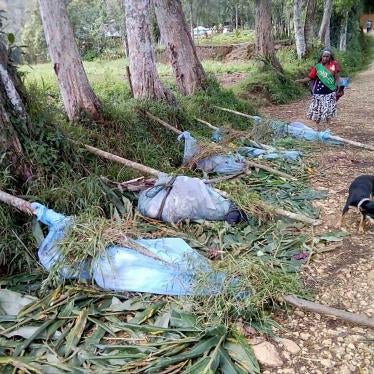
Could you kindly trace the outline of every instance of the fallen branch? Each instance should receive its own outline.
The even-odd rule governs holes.
[[[293,295],[288,295],[283,297],[284,301],[301,309],[324,315],[334,316],[335,317],[352,323],[366,326],[374,328],[374,318],[367,317],[366,315],[353,313],[338,309],[299,298]]]
[[[162,172],[152,168],[133,161],[125,159],[119,156],[113,154],[85,144],[82,145],[90,152],[96,155],[101,157],[124,165],[138,171],[155,176],[159,176]]]
[[[178,135],[179,135],[183,132],[182,131],[169,124],[161,119],[157,117],[150,113],[151,112],[145,111],[146,115],[151,119],[159,123],[166,128],[172,131]]]
[[[329,135],[329,139],[334,140],[347,144],[357,147],[369,150],[374,151],[374,146],[367,145],[359,142],[353,141],[348,139],[342,138],[339,136],[337,136]]]
[[[249,138],[250,135],[246,132],[237,130],[226,129],[229,133],[232,132],[236,134],[241,134],[241,137],[245,139],[253,146],[257,148],[261,148],[265,150],[270,150],[275,151],[275,148],[265,144],[259,143]],[[219,131],[219,128],[215,126],[204,120],[195,117],[195,119],[199,122],[204,124],[208,127],[215,131]]]
[[[258,204],[261,207],[266,211],[266,210],[275,214],[276,215],[291,219],[297,221],[298,221],[311,225],[315,226],[320,224],[322,222],[321,221],[311,218],[305,215],[288,211],[281,208],[274,208],[274,207],[263,202],[262,202]]]
[[[223,111],[235,114],[241,116],[245,118],[252,119],[252,120],[256,118],[255,116],[250,115],[240,112],[230,109],[218,106],[213,106],[216,108]]]
[[[9,194],[5,192],[0,190],[0,201],[13,207],[24,213],[29,215],[33,215],[34,214],[34,210],[33,210],[31,205],[32,204],[27,201]]]

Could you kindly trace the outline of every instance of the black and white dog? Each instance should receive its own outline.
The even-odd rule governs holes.
[[[355,179],[352,183],[349,188],[349,194],[345,205],[343,209],[342,214],[339,225],[340,228],[342,226],[345,214],[348,212],[349,208],[357,208],[361,216],[358,233],[364,233],[364,226],[365,220],[367,216],[374,218],[374,201],[372,200],[374,193],[374,175],[361,175]]]

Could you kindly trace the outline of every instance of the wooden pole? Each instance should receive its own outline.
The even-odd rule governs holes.
[[[216,108],[223,111],[235,114],[241,116],[245,118],[252,119],[252,120],[256,117],[251,115],[250,115],[240,112],[230,109],[218,106],[213,106]]]
[[[342,138],[338,136],[334,136],[330,135],[329,138],[329,139],[339,141],[343,143],[351,145],[357,147],[369,150],[374,151],[374,146],[368,145],[358,142],[343,138]]]
[[[146,115],[151,119],[159,123],[166,128],[172,131],[178,135],[182,134],[182,131],[169,124],[161,119],[157,117],[150,113],[151,112],[145,111]]]
[[[5,192],[0,190],[0,201],[13,207],[14,207],[20,211],[29,215],[33,215],[34,211],[32,207],[30,202],[14,196]]]
[[[162,172],[152,168],[133,161],[125,159],[119,156],[110,153],[88,145],[87,144],[83,144],[84,147],[90,152],[96,155],[109,160],[112,161],[122,164],[128,167],[143,173],[149,174],[158,177]]]
[[[134,97],[133,84],[132,86],[131,74],[129,66],[127,64],[126,69],[126,74],[129,84],[131,95],[133,97]]]
[[[237,133],[242,133],[242,137],[246,139],[251,145],[257,148],[261,148],[265,150],[277,151],[276,150],[276,149],[268,145],[262,144],[263,143],[258,143],[255,141],[249,138],[250,135],[247,132],[234,130]],[[195,117],[196,120],[201,123],[205,124],[205,125],[213,130],[217,131],[220,129],[217,127],[213,126],[213,125],[206,121]]]
[[[326,315],[333,316],[340,319],[356,324],[362,325],[374,328],[374,318],[370,318],[363,314],[357,314],[338,309],[328,306],[305,300],[292,295],[283,296],[283,300],[290,304],[302,309],[316,313]]]

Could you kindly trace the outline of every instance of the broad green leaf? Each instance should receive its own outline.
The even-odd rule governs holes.
[[[196,325],[196,318],[193,314],[180,311],[173,309],[171,312],[170,322],[170,326],[172,327],[181,328],[185,327],[186,328],[191,327],[195,327]]]
[[[73,348],[75,348],[78,344],[80,340],[86,326],[88,313],[87,309],[83,309],[78,315],[74,326],[69,333],[66,339],[65,356],[66,357],[69,355]]]
[[[167,303],[163,302],[159,302],[161,303],[157,303],[153,304],[142,312],[138,312],[129,322],[133,324],[141,324],[146,321],[150,318],[160,309]]]
[[[7,33],[7,37],[8,41],[10,44],[14,44],[15,40],[15,35],[12,33]]]
[[[155,321],[154,326],[159,327],[168,328],[170,320],[171,315],[169,311],[158,316]]]
[[[226,350],[222,347],[219,348],[220,358],[220,367],[223,373],[226,374],[240,374],[242,369],[238,369],[231,359],[229,355]]]

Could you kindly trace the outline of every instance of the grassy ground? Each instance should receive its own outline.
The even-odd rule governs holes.
[[[250,42],[254,42],[255,38],[255,34],[253,30],[238,30],[237,32],[235,31],[225,34],[222,33],[218,34],[214,34],[211,36],[206,38],[204,37],[195,38],[196,45],[227,45],[245,43]]]

